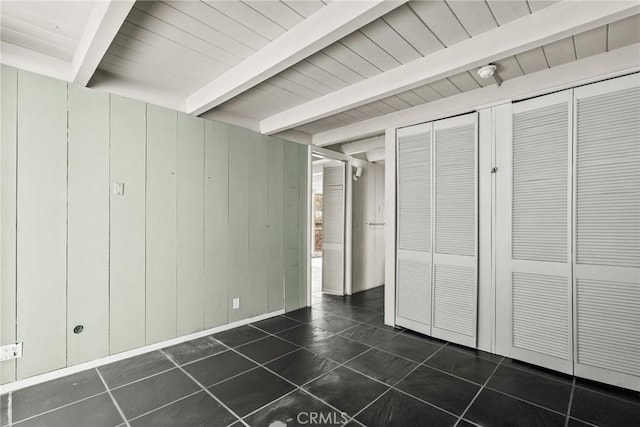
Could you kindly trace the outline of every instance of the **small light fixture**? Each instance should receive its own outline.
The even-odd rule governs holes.
[[[357,167],[354,174],[353,175],[353,179],[354,181],[358,181],[358,179],[362,176],[363,170],[361,167]]]
[[[477,72],[480,78],[485,79],[493,78],[493,79],[499,87],[502,81],[496,73],[497,69],[497,65],[489,64],[479,68]]]

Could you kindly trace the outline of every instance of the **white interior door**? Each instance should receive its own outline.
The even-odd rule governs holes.
[[[497,173],[507,174],[502,181],[506,186],[500,209],[506,210],[506,223],[497,225],[508,229],[508,241],[503,242],[504,257],[497,264],[503,270],[497,286],[507,288],[508,319],[497,319],[509,323],[509,355],[514,358],[566,373],[572,373],[572,334],[571,237],[571,122],[572,96],[569,90],[513,104],[512,140],[500,148],[507,151],[505,158],[508,164]]]
[[[375,184],[373,207],[373,226],[370,226],[373,230],[374,245],[372,266],[373,270],[372,274],[374,286],[379,286],[384,284],[385,236],[384,199],[384,165],[378,164],[373,164],[375,172],[374,177],[374,186]]]
[[[636,74],[578,88],[574,92],[576,157],[575,236],[576,251],[575,256],[575,371],[576,375],[625,387],[640,390],[640,76]]]
[[[426,334],[431,335],[431,250],[432,196],[431,192],[432,172],[431,148],[432,144],[432,123],[399,129],[397,133],[397,237],[396,320],[397,325]]]
[[[345,268],[344,264],[345,208],[345,165],[342,163],[335,166],[325,166],[323,172],[323,226],[322,263],[322,292],[337,295],[344,295],[344,288]]]
[[[477,155],[478,151],[477,138],[477,114],[472,114],[434,122],[434,133],[434,172],[433,271],[432,336],[472,347],[476,347],[477,327],[477,278],[478,272],[477,249],[478,224],[477,217]]]

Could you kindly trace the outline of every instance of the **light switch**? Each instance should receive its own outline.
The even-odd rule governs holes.
[[[239,309],[240,307],[240,298],[234,298],[233,301],[233,309]]]
[[[124,183],[122,182],[114,182],[113,187],[113,193],[114,195],[123,196],[124,194]]]

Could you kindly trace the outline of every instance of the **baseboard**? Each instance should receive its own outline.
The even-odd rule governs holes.
[[[242,326],[262,320],[277,316],[285,313],[284,308],[276,311],[212,328],[160,342],[148,345],[123,352],[90,361],[56,370],[10,383],[6,384],[0,386],[0,395],[38,384],[97,367],[149,352],[194,339]]]

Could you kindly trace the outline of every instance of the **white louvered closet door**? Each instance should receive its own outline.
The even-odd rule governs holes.
[[[397,255],[396,324],[426,334],[431,334],[431,215],[431,186],[432,164],[431,151],[432,123],[398,129],[397,140]]]
[[[344,239],[345,209],[344,199],[345,173],[344,163],[337,166],[326,166],[323,170],[323,234],[322,255],[323,259],[322,266],[322,292],[335,295],[344,295]]]
[[[578,88],[574,93],[576,157],[575,236],[576,251],[575,266],[575,375],[640,390],[640,76],[635,74]]]
[[[572,373],[572,299],[570,245],[571,185],[571,120],[572,94],[569,90],[513,104],[512,139],[509,170],[497,172],[511,174],[508,178],[510,200],[506,203],[511,224],[503,224],[510,229],[510,259],[503,268],[508,268],[510,315],[510,357],[566,373]]]
[[[433,275],[432,336],[472,347],[476,347],[477,325],[477,277],[478,271],[477,248],[477,196],[478,192],[477,181],[477,114],[467,115],[434,122],[434,224]]]

